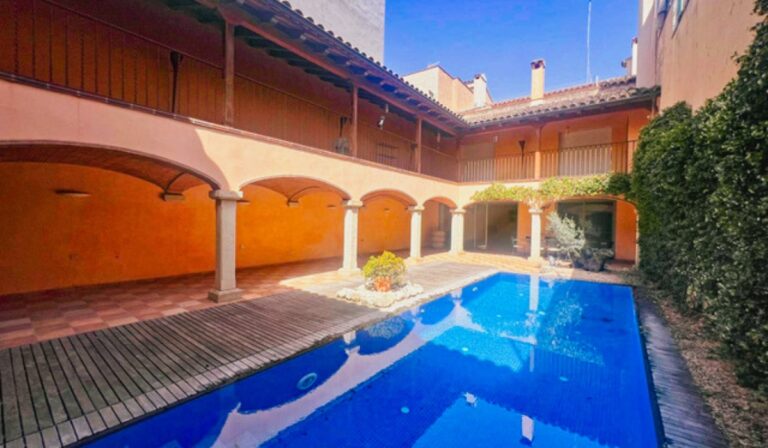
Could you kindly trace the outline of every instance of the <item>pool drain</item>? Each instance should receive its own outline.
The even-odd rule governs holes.
[[[301,390],[305,390],[310,388],[316,381],[318,377],[317,373],[312,372],[312,373],[307,374],[300,379],[297,383],[296,387]]]

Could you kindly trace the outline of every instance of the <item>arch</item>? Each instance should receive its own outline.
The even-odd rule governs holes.
[[[452,209],[458,208],[457,204],[452,200],[446,197],[442,196],[437,196],[428,199],[424,201],[424,204],[431,201],[439,203],[444,205]]]
[[[342,200],[347,200],[351,199],[351,195],[341,188],[337,186],[320,179],[303,176],[273,176],[264,178],[260,178],[248,181],[240,185],[239,189],[253,185],[262,187],[275,192],[285,197],[288,202],[298,201],[300,198],[312,193],[325,192],[329,192],[334,193],[340,196]]]
[[[364,195],[361,199],[362,203],[381,197],[385,197],[390,198],[402,203],[406,206],[416,206],[418,203],[413,197],[401,191],[392,189],[381,189],[372,191]]]
[[[42,141],[44,142],[28,142],[0,143],[0,163],[41,163],[75,165],[102,169],[127,175],[146,181],[158,187],[165,193],[180,194],[189,189],[201,185],[207,184],[213,189],[220,189],[219,183],[211,177],[187,166],[158,157],[149,157],[126,149],[82,144]]]

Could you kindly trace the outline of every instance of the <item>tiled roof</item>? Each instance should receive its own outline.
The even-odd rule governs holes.
[[[614,78],[599,82],[571,87],[546,93],[542,100],[533,101],[528,97],[523,97],[500,102],[482,108],[478,108],[467,111],[462,114],[463,118],[473,127],[497,123],[537,117],[590,108],[598,108],[626,103],[637,102],[652,98],[657,95],[657,88],[636,88],[635,77],[627,76],[626,77]]]
[[[572,87],[546,93],[544,99],[535,103],[526,97],[499,102],[487,107],[456,113],[375,59],[308,17],[285,0],[243,0],[238,2],[269,27],[282,33],[292,39],[302,42],[305,49],[349,74],[350,79],[356,78],[364,81],[361,85],[372,87],[376,94],[398,100],[413,110],[424,113],[442,124],[455,129],[479,127],[487,125],[541,118],[551,115],[631,104],[651,99],[658,95],[658,88],[635,88],[635,77],[614,78],[597,83]]]

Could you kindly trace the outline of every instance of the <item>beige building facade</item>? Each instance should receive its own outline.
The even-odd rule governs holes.
[[[737,73],[736,57],[744,52],[754,37],[752,29],[759,19],[754,13],[754,0],[639,0],[639,13],[637,82],[640,87],[662,86],[659,106],[661,110],[681,101],[687,102],[695,109],[700,108],[710,98],[716,96]]]

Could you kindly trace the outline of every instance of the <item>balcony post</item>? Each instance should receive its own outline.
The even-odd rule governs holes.
[[[424,210],[424,206],[414,206],[407,208],[411,214],[410,235],[410,259],[417,259],[421,258],[422,234],[422,213]]]
[[[538,207],[531,207],[529,210],[531,217],[531,240],[529,261],[541,261],[541,232],[542,234],[541,221],[542,209]]]
[[[450,253],[454,254],[458,254],[464,251],[464,222],[465,210],[460,208],[451,210],[452,217],[451,228],[451,246]]]
[[[236,219],[237,203],[242,197],[242,193],[238,191],[231,191],[215,190],[210,193],[210,197],[216,201],[216,260],[214,288],[208,294],[209,299],[216,302],[226,302],[236,300],[241,297],[241,290],[236,287]]]
[[[344,202],[344,208],[345,212],[344,217],[343,258],[341,272],[351,273],[359,271],[357,264],[358,250],[358,213],[363,204],[359,201],[349,200]]]
[[[422,171],[422,133],[423,121],[421,117],[417,117],[416,128],[416,134],[415,138],[416,142],[416,146],[414,158],[415,158],[415,166],[416,172],[421,173]]]
[[[225,20],[224,33],[224,81],[224,125],[229,126],[234,126],[234,81],[235,63],[234,59],[235,55],[235,39],[234,35],[235,25]]]
[[[352,98],[352,114],[350,132],[350,155],[353,157],[358,157],[358,114],[359,92],[358,86],[353,83],[351,92]]]

